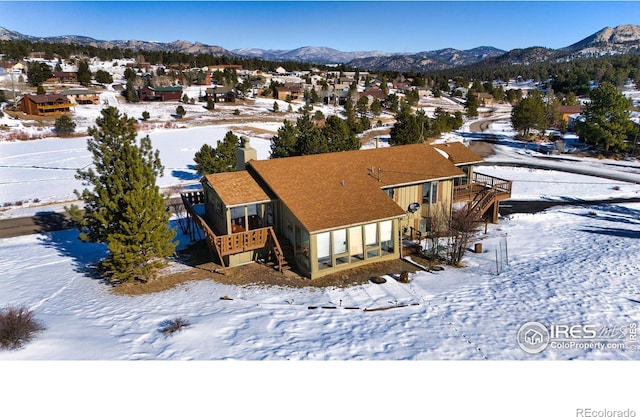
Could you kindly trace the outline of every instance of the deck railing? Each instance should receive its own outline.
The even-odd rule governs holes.
[[[512,182],[501,178],[491,176],[484,174],[474,173],[472,182],[467,184],[455,186],[454,189],[454,202],[471,201],[477,196],[477,194],[485,190],[492,190],[497,196],[504,197],[511,196]]]
[[[204,219],[195,210],[193,206],[197,204],[203,204],[205,201],[204,192],[200,191],[181,193],[182,201],[190,217],[192,217],[198,226],[205,234],[207,242],[211,252],[216,252],[225,272],[226,268],[223,257],[226,256],[264,248],[269,246],[269,250],[274,254],[278,265],[278,270],[282,272],[285,261],[282,249],[272,226],[249,230],[223,235],[216,235]]]

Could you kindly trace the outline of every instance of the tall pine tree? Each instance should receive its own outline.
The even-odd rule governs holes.
[[[89,63],[85,60],[81,60],[78,65],[78,70],[77,75],[79,83],[84,86],[90,86],[91,82],[92,75],[89,67]]]
[[[527,97],[523,99],[513,107],[511,117],[513,128],[521,132],[522,136],[525,140],[529,140],[531,130],[534,129],[543,132],[546,127],[547,120],[545,113],[546,106],[544,102],[542,94],[537,90],[532,90]]]
[[[271,146],[270,144],[271,153],[270,158],[279,158],[300,155],[297,151],[297,139],[298,131],[296,125],[285,119],[282,126],[278,129],[278,133],[271,138]]]
[[[202,175],[217,173],[234,171],[236,170],[237,160],[236,148],[239,144],[240,140],[232,131],[228,131],[223,140],[219,142],[216,149],[205,143],[198,152],[194,155],[195,168],[198,173]]]
[[[156,183],[156,178],[162,175],[163,171],[158,151],[153,150],[150,139],[147,135],[138,141],[134,119],[120,114],[116,108],[109,107],[102,110],[101,115],[96,121],[96,126],[89,128],[88,149],[93,156],[93,168],[78,170],[76,178],[82,180],[84,185],[92,187],[77,193],[85,202],[85,212],[81,215],[75,206],[68,211],[79,224],[81,241],[105,243],[109,251],[108,257],[102,262],[111,280],[118,282],[138,280],[146,281],[154,276],[157,268],[163,265],[165,257],[171,255],[175,249],[175,230],[169,227],[169,216],[164,199]]]
[[[396,117],[396,121],[390,132],[390,142],[391,146],[420,143],[425,141],[429,134],[429,120],[422,109],[415,113],[415,116],[412,112],[411,108],[406,102],[402,102],[400,109]]]
[[[591,102],[587,104],[583,113],[585,118],[579,129],[580,135],[589,143],[604,147],[605,151],[616,150],[623,150],[627,147],[625,141],[630,134],[633,128],[633,123],[629,118],[632,105],[630,100],[625,97],[622,93],[618,92],[616,87],[612,84],[604,81],[600,86],[594,89],[590,93]]]

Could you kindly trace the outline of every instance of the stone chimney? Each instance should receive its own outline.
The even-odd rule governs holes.
[[[236,171],[246,170],[246,164],[251,160],[257,160],[257,151],[250,147],[250,139],[245,136],[240,137],[241,143],[236,149],[236,154],[237,160]]]

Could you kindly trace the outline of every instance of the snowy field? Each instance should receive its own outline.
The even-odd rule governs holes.
[[[153,377],[143,382],[153,386],[161,382],[153,402],[163,405],[155,415],[182,415],[189,404],[162,398],[166,393],[167,362],[194,360],[213,376],[195,373],[206,382],[181,381],[188,392],[207,399],[216,388],[231,386],[254,393],[257,414],[265,404],[314,415],[345,412],[341,407],[275,404],[263,394],[275,375],[284,374],[285,395],[309,387],[362,395],[367,404],[353,407],[353,401],[344,400],[352,413],[366,412],[379,415],[418,409],[428,389],[449,386],[454,393],[463,392],[465,415],[475,415],[473,405],[496,395],[482,377],[466,373],[468,368],[442,373],[438,360],[459,360],[469,363],[490,362],[490,367],[479,368],[483,374],[517,363],[563,362],[570,359],[607,360],[606,373],[639,358],[633,343],[611,347],[549,348],[538,354],[525,353],[516,342],[517,331],[525,322],[627,328],[640,321],[640,203],[553,208],[541,213],[512,215],[491,226],[473,242],[483,243],[483,253],[466,253],[465,268],[449,268],[437,273],[419,272],[411,275],[409,284],[400,284],[391,275],[381,286],[372,283],[350,288],[299,289],[228,286],[211,281],[190,282],[163,293],[131,297],[113,295],[107,286],[87,276],[86,267],[106,254],[102,246],[79,243],[74,229],[0,240],[0,306],[21,304],[31,308],[47,329],[21,350],[0,352],[17,385],[59,384],[48,374],[86,378],[84,361],[90,360],[96,373],[131,372],[131,367],[121,368],[121,361],[164,362],[160,368],[141,368]],[[640,196],[640,163],[543,155],[513,140],[513,129],[497,115],[488,132],[502,137],[493,156],[477,171],[513,181],[513,198],[524,200],[599,200]],[[26,142],[0,142],[0,219],[29,215],[41,211],[60,210],[82,185],[73,178],[76,170],[91,163],[84,137],[69,139],[50,138]],[[182,125],[166,106],[150,110],[152,120],[142,134],[149,134],[166,169],[159,183],[164,189],[193,185],[199,179],[192,167],[194,154],[204,143],[213,145],[229,131],[249,137],[261,160],[269,157],[269,139],[281,125],[277,122],[233,123],[193,127]],[[222,410],[232,413],[244,399],[231,396],[233,404],[219,399],[188,415],[207,415]],[[158,331],[164,321],[180,316],[192,324],[172,337]],[[79,129],[86,129],[98,115],[99,107],[78,106]],[[257,117],[270,111],[274,100],[265,100],[241,113]],[[521,398],[522,382],[501,386],[508,398]],[[301,373],[286,366],[271,367],[288,359],[311,364]],[[375,401],[376,388],[398,399],[382,406]],[[204,123],[209,114],[196,105],[186,112]],[[43,129],[18,123],[14,129],[36,135]],[[261,372],[237,365],[240,361],[261,361]],[[508,263],[496,263],[496,252],[507,245]],[[558,392],[571,392],[562,378],[551,378]],[[74,391],[103,389],[73,381]],[[135,117],[140,111],[119,102],[121,110]],[[85,405],[91,414],[108,415],[93,404]],[[365,362],[383,365],[365,369],[352,364]],[[30,365],[47,361],[44,373]],[[412,374],[420,384],[396,378]],[[464,135],[448,134],[444,140],[462,140]],[[497,165],[502,163],[527,164],[527,168]],[[537,373],[538,367],[526,367],[527,376]],[[578,393],[584,398],[593,391],[585,388]],[[211,363],[235,364],[211,369]],[[187,266],[172,263],[174,271]],[[114,97],[104,93],[107,104]],[[426,399],[441,406],[440,399]],[[570,166],[575,172],[560,172]],[[561,415],[576,415],[572,409]]]
[[[48,329],[22,350],[0,353],[0,359],[25,360],[235,359],[240,360],[287,359],[351,360],[456,359],[462,360],[611,359],[637,359],[636,354],[628,349],[549,349],[535,356],[521,350],[514,339],[519,326],[529,321],[625,326],[640,319],[638,304],[640,297],[640,263],[635,261],[640,245],[640,204],[622,204],[572,208],[556,208],[540,214],[512,215],[489,227],[488,234],[477,237],[485,252],[466,256],[467,267],[434,273],[414,273],[409,284],[401,284],[391,277],[383,285],[369,284],[351,288],[301,289],[224,286],[209,280],[185,284],[164,293],[133,297],[114,296],[107,287],[85,275],[85,266],[105,256],[103,246],[81,244],[72,230],[0,240],[1,265],[0,305],[21,303],[33,309]],[[34,211],[46,211],[73,196],[75,170],[91,163],[83,138],[0,143],[1,201],[26,201],[21,207],[11,206],[1,213],[6,218]],[[477,171],[514,181],[512,198],[539,200],[583,199],[588,200],[638,196],[639,184],[551,170],[486,165]],[[231,126],[220,126],[153,131],[149,133],[166,167],[161,186],[185,186],[198,180],[191,166],[194,152],[203,144],[221,140]],[[193,325],[171,338],[158,332],[162,321],[178,317],[186,318]],[[513,145],[498,145],[497,159],[532,159],[536,156]],[[250,135],[260,159],[268,158],[270,133]],[[496,249],[507,242],[509,265],[496,265]],[[580,163],[618,173],[617,167],[599,160]],[[279,124],[253,124],[260,132],[275,132]],[[543,160],[550,164],[566,164],[566,160]],[[633,168],[623,174],[636,176],[633,163],[626,163]],[[176,263],[173,268],[187,268]],[[234,300],[220,300],[224,295]]]
[[[613,359],[638,359],[636,353],[627,349],[549,349],[535,356],[520,350],[515,339],[518,327],[529,321],[624,326],[639,320],[640,284],[640,264],[636,261],[640,248],[640,203],[576,208],[561,208],[534,215],[512,215],[479,237],[485,252],[465,255],[466,268],[451,268],[435,273],[420,272],[412,275],[410,284],[401,284],[391,277],[381,286],[371,283],[351,288],[301,289],[227,286],[210,281],[192,282],[162,293],[132,297],[113,295],[108,287],[84,274],[86,265],[105,255],[103,246],[80,243],[74,230],[0,240],[1,262],[0,305],[22,303],[34,310],[47,329],[22,350],[0,352],[0,359],[27,360],[235,359],[239,360],[288,359],[355,360],[458,359],[462,360]],[[169,338],[158,331],[163,321],[178,317],[188,320],[192,326]],[[506,239],[510,264],[497,276],[495,250]],[[404,306],[382,311],[364,310]]]

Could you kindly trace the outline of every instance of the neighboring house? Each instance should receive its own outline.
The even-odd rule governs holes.
[[[28,57],[30,58],[28,59],[39,60],[45,60],[46,58],[46,53],[44,52],[30,52]]]
[[[51,78],[45,81],[48,83],[67,84],[78,84],[78,79],[77,72],[54,71]]]
[[[381,102],[385,100],[386,96],[383,90],[376,86],[377,87],[372,87],[365,90],[361,95],[367,97],[369,101],[369,105],[370,104],[376,99]]]
[[[198,71],[196,72],[189,72],[188,75],[190,78],[192,84],[195,85],[203,85],[208,86],[212,84],[211,72],[207,71]]]
[[[504,184],[505,193],[510,194],[510,183],[486,176],[478,182],[471,166],[483,160],[461,143],[434,146],[422,144],[264,160],[255,160],[255,153],[247,159],[242,152],[251,150],[246,141],[244,147],[239,149],[238,160],[245,164],[246,170],[205,176],[202,181],[203,191],[198,199],[182,195],[188,210],[205,231],[212,252],[224,267],[240,265],[273,255],[274,262],[281,270],[289,263],[293,263],[301,275],[313,278],[374,262],[400,258],[402,251],[401,238],[414,238],[418,231],[426,232],[434,215],[451,212],[454,203],[464,198],[484,215],[492,202],[497,206],[497,188],[489,184]],[[204,205],[204,217],[198,215],[189,201],[201,201]],[[497,221],[497,213],[490,212],[491,220]]]
[[[209,66],[207,67],[209,71],[220,71],[229,70],[242,71],[243,68],[242,65],[238,65],[228,64],[226,65],[215,65]]]
[[[94,91],[87,89],[69,89],[58,92],[60,93],[58,94],[66,96],[73,104],[99,104],[99,95]]]
[[[276,87],[276,99],[281,100],[287,100],[287,96],[292,100],[297,100],[304,96],[304,90],[302,85],[294,84],[286,84],[288,85]]]
[[[182,98],[182,86],[154,87],[150,87],[146,86],[138,89],[138,96],[141,101],[180,101]]]
[[[44,116],[61,114],[69,112],[74,105],[66,96],[59,94],[45,94],[39,95],[25,94],[19,101],[18,105],[21,111],[27,114],[32,115]]]
[[[584,106],[576,105],[563,105],[558,107],[558,112],[562,118],[564,122],[568,124],[570,116],[582,113],[583,109],[584,111]]]
[[[215,87],[207,88],[205,95],[205,101],[212,97],[214,102],[235,102],[236,98],[236,93],[234,88],[229,86],[217,86]]]
[[[488,106],[493,104],[494,102],[494,96],[489,93],[485,92],[477,93],[477,97],[480,103],[484,106]]]
[[[24,73],[25,67],[23,63],[17,62],[0,62],[0,71],[4,69],[4,74],[10,74],[19,75]]]
[[[344,105],[345,104],[350,93],[350,84],[334,84],[329,86],[328,90],[321,89],[317,91],[322,100],[324,104],[329,104],[336,103],[340,105]],[[357,102],[357,98],[353,100]]]

